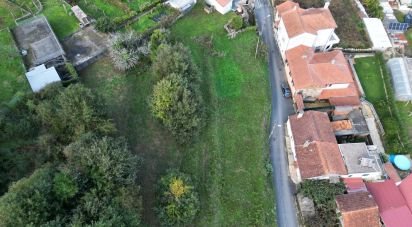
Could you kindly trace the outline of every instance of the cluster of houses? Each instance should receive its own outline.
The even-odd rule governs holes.
[[[299,4],[291,1],[286,1],[276,7],[274,29],[274,33],[284,62],[287,80],[290,87],[296,114],[288,117],[286,139],[288,152],[289,170],[292,181],[297,184],[306,179],[312,180],[325,179],[344,182],[348,193],[336,197],[336,202],[343,226],[381,226],[381,222],[388,227],[395,227],[412,226],[412,177],[408,176],[402,181],[395,168],[390,162],[382,163],[380,156],[385,152],[376,138],[376,130],[368,121],[368,114],[360,97],[359,86],[353,68],[341,50],[331,50],[332,46],[340,42],[334,31],[337,27],[336,23],[328,7],[328,3],[322,8],[301,9]]]

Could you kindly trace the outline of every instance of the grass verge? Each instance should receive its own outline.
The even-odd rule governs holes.
[[[410,153],[411,149],[409,140],[412,138],[412,119],[408,116],[412,109],[412,105],[406,105],[402,102],[398,102],[394,100],[390,77],[385,66],[385,63],[381,55],[377,55],[372,57],[357,58],[355,66],[358,75],[366,95],[366,99],[373,104],[377,112],[385,130],[384,141],[384,145],[387,153]],[[385,86],[387,91],[388,97],[385,93]],[[382,81],[381,75],[384,77]]]
[[[202,87],[208,116],[206,126],[199,137],[190,145],[183,147],[178,146],[168,132],[152,117],[146,102],[155,82],[148,69],[142,69],[144,65],[136,67],[135,71],[124,73],[116,72],[107,58],[101,60],[81,72],[82,81],[97,92],[102,93],[109,103],[109,109],[119,129],[119,134],[126,137],[134,151],[142,156],[144,160],[141,175],[144,212],[143,217],[145,224],[151,226],[159,224],[153,210],[156,200],[155,185],[159,178],[169,168],[179,168],[183,171],[192,175],[201,199],[201,211],[193,226],[275,226],[274,196],[266,166],[268,162],[268,148],[267,139],[270,107],[267,64],[265,59],[254,59],[254,49],[257,39],[253,29],[242,34],[230,41],[224,31],[223,26],[232,15],[205,14],[200,4],[172,27],[172,35],[175,40],[182,42],[191,49],[195,61],[199,67],[202,75]],[[213,50],[201,46],[194,38],[201,36],[211,36],[213,40]],[[215,51],[224,53],[224,57],[217,57],[213,55]]]
[[[14,45],[14,42],[11,33],[6,29],[0,31],[0,59],[2,59],[0,62],[0,103],[7,102],[12,98],[19,92],[25,92],[29,89],[27,81],[24,74],[24,67],[22,64],[22,60],[19,53]]]
[[[79,22],[74,15],[71,10],[71,6],[64,1],[54,0],[42,0],[43,7],[44,7],[42,12],[47,18],[56,35],[60,40],[67,36],[73,33],[79,29]]]

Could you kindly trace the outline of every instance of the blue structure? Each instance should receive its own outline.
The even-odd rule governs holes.
[[[395,166],[401,170],[407,171],[405,170],[410,170],[411,166],[411,161],[404,155],[390,155],[389,160],[390,158],[390,162],[394,164]]]
[[[409,24],[410,26],[412,23],[412,14],[410,11],[409,13],[405,15],[404,20],[404,22]]]

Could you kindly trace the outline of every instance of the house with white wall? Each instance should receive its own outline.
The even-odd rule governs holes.
[[[231,11],[233,7],[233,0],[205,0],[207,4],[208,4],[214,7],[216,11],[217,11],[222,14],[225,14]]]
[[[360,105],[359,94],[353,78],[353,74],[348,62],[341,50],[335,50],[327,52],[321,52],[315,53],[313,49],[304,45],[300,45],[286,51],[285,69],[288,81],[293,97],[301,96],[302,101],[327,101],[333,106],[350,106],[354,107]],[[296,98],[294,100],[296,104]]]
[[[311,47],[317,51],[326,51],[331,49],[333,45],[337,44],[340,40],[334,31],[337,27],[336,23],[328,7],[328,3],[326,3],[324,8],[316,8],[304,9],[300,8],[299,4],[291,1],[287,1],[275,7],[276,8],[274,30],[277,41],[283,58],[285,59],[285,52],[290,49],[302,45]]]

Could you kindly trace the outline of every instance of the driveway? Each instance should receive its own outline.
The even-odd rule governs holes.
[[[268,49],[269,69],[271,92],[271,129],[269,138],[271,163],[273,168],[273,180],[276,197],[276,204],[277,224],[281,227],[294,227],[298,226],[297,221],[297,214],[294,197],[292,191],[291,182],[288,173],[288,168],[284,137],[285,123],[289,114],[293,114],[292,100],[283,98],[280,83],[285,80],[285,75],[280,53],[274,38],[273,31],[273,7],[269,4],[268,0],[256,0],[255,5],[255,13],[257,25],[263,41],[266,45]]]

